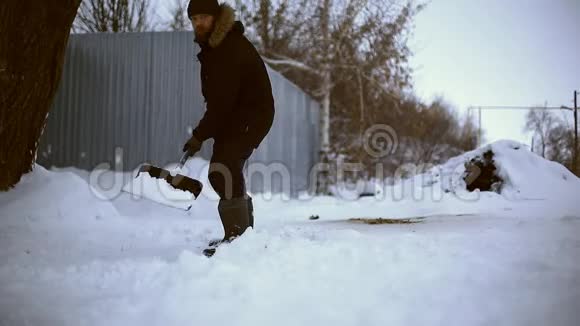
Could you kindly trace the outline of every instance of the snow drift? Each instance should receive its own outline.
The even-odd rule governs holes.
[[[488,196],[498,195],[508,200],[567,200],[574,201],[574,197],[580,192],[580,179],[559,163],[547,160],[530,151],[526,145],[511,140],[500,140],[453,158],[441,165],[433,167],[408,179],[400,180],[392,186],[377,187],[377,193],[390,192],[395,194],[400,193],[399,197],[414,197],[423,196],[427,193],[442,196],[446,194],[452,194],[462,199],[475,200],[480,198],[479,189],[472,192],[468,191],[465,179],[467,173],[465,164],[483,157],[484,153],[491,151],[493,155],[493,163],[496,168],[495,173],[503,181],[497,194],[489,191]],[[407,169],[417,168],[417,172],[421,170],[421,166],[410,165]]]
[[[107,201],[99,200],[95,194],[97,192],[88,183],[79,176],[71,172],[58,172],[50,171],[35,163],[33,171],[22,176],[21,181],[10,191],[0,194],[0,217],[40,217],[45,218],[49,217],[68,218],[91,215],[92,217],[99,216],[113,216],[118,215],[113,205]]]

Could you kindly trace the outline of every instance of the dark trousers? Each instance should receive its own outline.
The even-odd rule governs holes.
[[[248,149],[238,145],[234,142],[225,142],[215,141],[213,148],[213,153],[210,162],[208,177],[210,183],[221,199],[230,199],[245,196],[246,190],[245,181],[243,171],[245,163],[252,153],[254,149]]]

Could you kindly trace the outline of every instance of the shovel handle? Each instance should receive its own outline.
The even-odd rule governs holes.
[[[179,167],[180,169],[183,168],[184,165],[188,159],[191,155],[190,151],[188,149],[182,156],[179,163]]]

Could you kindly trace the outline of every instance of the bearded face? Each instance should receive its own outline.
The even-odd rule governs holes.
[[[194,28],[195,34],[195,40],[198,42],[207,42],[212,31],[213,31],[214,19],[213,15],[203,14],[199,14],[191,17],[191,20]]]

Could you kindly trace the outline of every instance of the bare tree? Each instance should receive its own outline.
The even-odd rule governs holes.
[[[409,124],[405,126],[403,136],[406,141],[406,146],[407,154],[413,163],[429,163],[438,164],[442,163],[451,157],[472,149],[476,146],[476,131],[472,120],[468,115],[462,122],[455,109],[441,97],[437,97],[429,106],[419,102],[416,103],[417,109],[412,113],[407,109],[406,116],[412,119]]]
[[[73,26],[73,32],[80,32],[93,33],[100,32],[139,32],[148,30],[153,27],[149,16],[150,0],[82,0],[79,11]]]
[[[176,31],[186,31],[191,30],[191,24],[187,15],[187,10],[188,0],[174,0],[173,6],[168,9],[170,14],[172,18],[168,25],[169,30]]]
[[[573,171],[572,166],[573,157],[574,137],[573,129],[567,126],[562,121],[558,121],[548,132],[546,144],[546,158],[560,163],[567,167]]]
[[[39,139],[60,80],[69,33],[80,2],[80,0],[59,0],[47,1],[25,0],[3,0],[0,6],[0,169],[0,191],[8,190],[18,182],[23,174],[31,171],[34,163]]]
[[[414,14],[422,8],[409,2],[394,0],[318,0],[314,1],[298,0],[247,0],[242,7],[243,19],[249,26],[248,34],[259,47],[265,60],[320,101],[322,105],[320,117],[321,135],[321,158],[323,162],[345,147],[346,143],[354,144],[352,138],[358,138],[360,144],[364,127],[377,122],[383,115],[387,102],[393,104],[399,101],[399,94],[403,88],[409,85],[410,70],[405,66],[409,53],[406,43],[406,31]],[[335,129],[340,129],[341,133],[330,133]]]
[[[546,150],[549,133],[556,123],[557,119],[544,107],[537,107],[529,110],[526,116],[526,122],[524,130],[534,133],[534,135],[537,135],[540,141],[540,148],[541,156],[545,158],[546,156]]]

